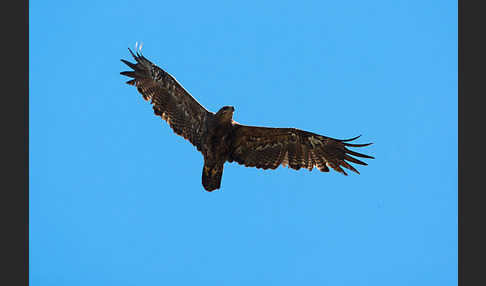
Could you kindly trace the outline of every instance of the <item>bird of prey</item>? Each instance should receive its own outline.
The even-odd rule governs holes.
[[[360,137],[359,136],[349,139],[337,139],[294,128],[276,128],[241,125],[233,120],[233,114],[236,109],[232,106],[225,106],[215,113],[208,111],[171,75],[147,59],[139,51],[135,54],[129,49],[136,63],[132,63],[124,59],[120,60],[133,70],[120,73],[131,78],[126,84],[135,86],[142,95],[144,99],[151,102],[155,114],[161,117],[168,123],[175,133],[183,137],[193,144],[202,154],[204,158],[204,166],[202,172],[202,184],[205,190],[210,192],[220,188],[223,169],[225,162],[236,162],[245,166],[266,169],[275,169],[280,165],[287,166],[293,169],[305,168],[311,171],[314,167],[323,172],[329,172],[329,167],[347,176],[347,172],[340,167],[359,173],[349,162],[362,165],[368,165],[354,157],[368,158],[373,159],[373,157],[350,150],[346,147],[364,147],[372,144],[356,144],[348,143]]]

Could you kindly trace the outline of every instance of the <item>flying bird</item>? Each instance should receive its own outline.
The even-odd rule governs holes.
[[[215,113],[209,111],[205,108],[171,75],[151,62],[139,52],[135,54],[129,49],[130,53],[137,63],[132,63],[123,59],[121,61],[134,70],[121,72],[122,75],[132,78],[125,83],[136,87],[146,101],[150,101],[153,107],[154,113],[166,121],[175,133],[185,138],[201,152],[204,158],[204,166],[202,172],[202,184],[205,190],[210,192],[220,188],[223,170],[225,162],[236,162],[245,166],[266,169],[275,169],[281,165],[297,170],[305,168],[311,171],[315,166],[320,172],[329,172],[330,168],[347,176],[343,167],[354,172],[360,174],[349,162],[362,165],[368,165],[355,157],[374,159],[374,157],[350,150],[346,147],[364,147],[372,144],[355,144],[349,143],[362,135],[349,139],[337,139],[294,128],[276,128],[241,125],[233,120],[233,115],[235,110],[234,106],[224,106]]]

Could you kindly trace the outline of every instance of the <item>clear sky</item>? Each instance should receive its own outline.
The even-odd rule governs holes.
[[[457,1],[364,1],[86,1],[30,1],[30,285],[409,285],[457,285]],[[119,59],[129,59],[128,47],[134,48],[136,42],[143,42],[143,55],[173,75],[204,107],[216,112],[223,104],[236,106],[234,119],[242,124],[281,127],[294,127],[337,138],[348,138],[362,134],[357,143],[375,142],[359,151],[377,157],[359,168],[361,175],[279,168],[275,171],[246,168],[235,163],[225,165],[221,189],[208,194],[201,185],[203,158],[189,142],[174,134],[165,121],[153,114],[152,108],[119,72],[127,69]]]

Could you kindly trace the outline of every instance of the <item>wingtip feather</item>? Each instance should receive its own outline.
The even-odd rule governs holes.
[[[347,142],[355,140],[361,137],[362,136],[361,134],[357,136],[349,139],[344,139],[338,141],[342,142]]]
[[[128,49],[133,58],[136,59],[136,57],[132,50],[129,48]]]
[[[374,157],[369,155],[367,155],[360,153],[352,151],[346,148],[345,147],[345,152],[350,154],[356,156],[363,158],[374,159]]]
[[[131,68],[135,70],[137,69],[137,68],[136,64],[135,64],[123,59],[121,59],[122,62]]]
[[[349,164],[345,161],[342,161],[340,162],[341,166],[342,166],[358,174],[360,174],[358,170],[353,167],[353,166]]]
[[[354,147],[364,147],[372,145],[373,143],[358,144],[344,143],[345,146]]]

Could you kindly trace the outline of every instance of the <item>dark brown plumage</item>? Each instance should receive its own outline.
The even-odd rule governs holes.
[[[204,156],[204,165],[202,175],[202,183],[206,191],[212,191],[220,188],[224,163],[234,161],[245,166],[266,169],[276,169],[279,165],[288,166],[293,169],[305,168],[311,170],[315,167],[323,172],[329,172],[329,167],[347,176],[343,168],[359,173],[349,162],[362,165],[368,164],[351,156],[374,159],[373,157],[349,150],[347,147],[363,147],[373,144],[353,144],[349,143],[360,136],[345,140],[336,139],[293,128],[272,128],[241,125],[232,120],[234,107],[228,106],[222,107],[216,114],[207,110],[200,104],[169,74],[152,63],[139,53],[135,54],[129,49],[132,56],[136,60],[135,64],[122,59],[122,62],[134,70],[121,72],[121,74],[133,78],[126,83],[135,86],[142,95],[144,99],[152,103],[155,114],[166,120],[175,133],[190,141]]]

